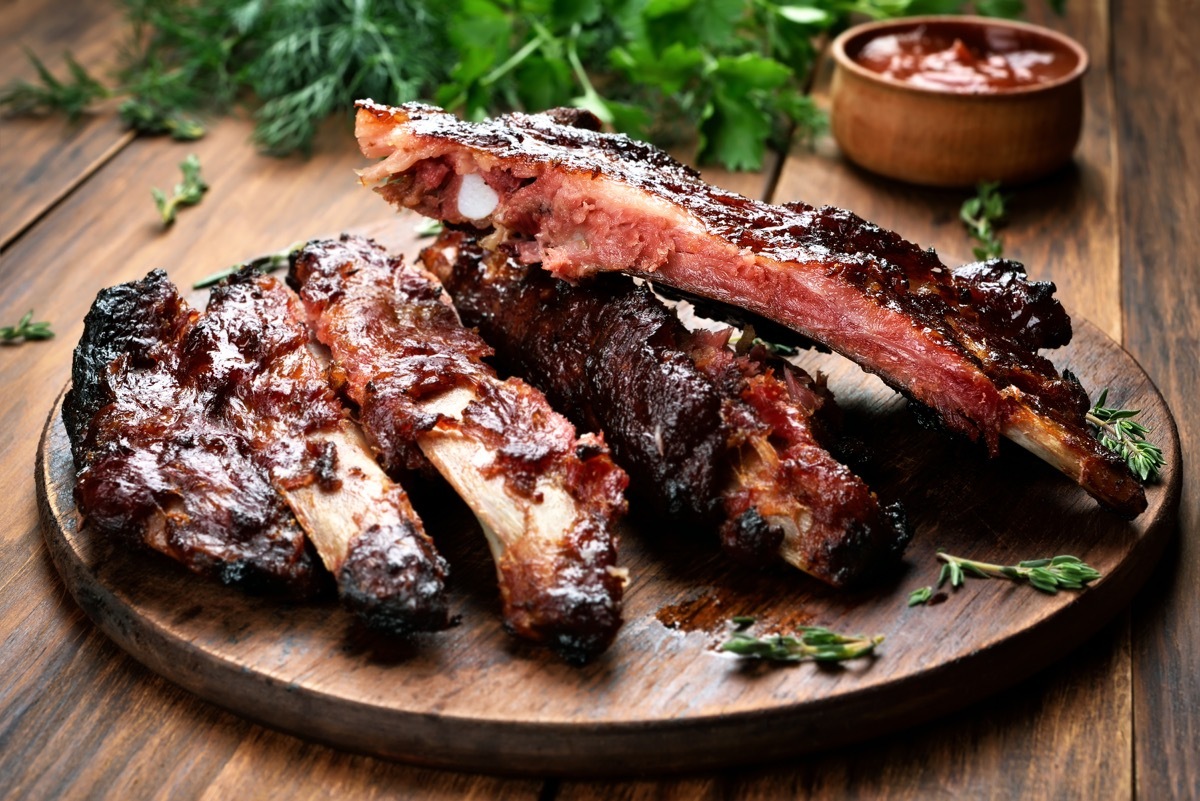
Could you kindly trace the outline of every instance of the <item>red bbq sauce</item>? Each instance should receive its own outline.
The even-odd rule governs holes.
[[[1023,31],[965,23],[941,23],[934,25],[920,25],[908,31],[883,35],[867,40],[852,58],[860,65],[887,78],[928,90],[970,94],[1000,93],[1055,82],[1071,73],[1079,64],[1076,54],[1047,39],[1034,36]]]

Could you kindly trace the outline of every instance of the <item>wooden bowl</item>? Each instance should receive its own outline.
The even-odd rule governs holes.
[[[929,16],[860,25],[847,30],[833,42],[835,69],[832,86],[832,133],[845,156],[860,166],[878,174],[916,184],[945,187],[969,186],[988,179],[1012,184],[1029,181],[1053,172],[1071,160],[1082,126],[1082,77],[1088,66],[1087,52],[1077,42],[1059,33],[1035,25],[977,17]],[[882,35],[910,33],[923,25],[927,31],[986,42],[1000,52],[1031,47],[1056,50],[1075,60],[1066,75],[1045,83],[974,94],[919,87],[870,70],[854,60],[868,42]]]

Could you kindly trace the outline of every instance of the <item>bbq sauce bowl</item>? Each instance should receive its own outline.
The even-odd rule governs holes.
[[[1082,77],[1089,63],[1085,49],[1070,38],[1036,25],[977,17],[931,16],[860,25],[843,32],[832,45],[835,64],[831,96],[831,130],[843,154],[861,167],[884,176],[916,184],[945,187],[969,186],[986,179],[1021,184],[1057,170],[1071,159],[1081,131],[1083,106]]]

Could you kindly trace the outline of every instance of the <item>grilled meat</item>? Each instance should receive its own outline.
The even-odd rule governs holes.
[[[398,633],[445,628],[449,621],[445,586],[449,566],[436,550],[402,487],[390,479],[374,459],[358,428],[348,418],[311,348],[305,312],[296,296],[274,278],[247,270],[213,290],[206,310],[184,342],[185,372],[208,389],[207,411],[244,436],[269,469],[271,478],[337,583],[342,600],[371,625]]]
[[[613,464],[601,439],[590,434],[577,438],[572,424],[552,410],[541,393],[517,379],[501,381],[484,361],[492,351],[475,332],[463,327],[436,279],[421,269],[392,258],[374,242],[345,235],[340,240],[313,242],[293,257],[290,279],[299,291],[318,339],[329,347],[346,395],[359,407],[359,418],[371,443],[391,470],[417,466],[426,458],[462,496],[479,520],[496,561],[506,625],[517,636],[550,644],[570,660],[584,660],[609,646],[618,628],[625,573],[616,567],[616,520],[624,513],[625,474]]]
[[[1029,283],[1020,264],[995,260],[950,270],[935,255],[844,210],[803,204],[769,205],[709,186],[694,172],[648,144],[597,131],[594,121],[557,114],[507,116],[478,123],[463,122],[437,108],[415,104],[392,108],[361,100],[356,131],[364,156],[383,159],[360,173],[388,201],[459,226],[493,227],[524,238],[517,251],[523,263],[538,263],[557,276],[574,281],[602,271],[623,271],[764,316],[851,358],[914,401],[931,409],[946,428],[983,442],[994,455],[1001,435],[1012,439],[1064,472],[1109,508],[1132,517],[1146,508],[1144,490],[1123,461],[1093,438],[1085,422],[1087,394],[1036,352],[1070,341],[1070,322],[1048,283]]]
[[[78,473],[76,497],[90,527],[100,532],[138,542],[174,558],[193,571],[250,589],[284,590],[303,597],[316,589],[318,573],[304,534],[273,485],[268,469],[243,437],[209,418],[206,392],[184,373],[182,343],[198,318],[160,270],[142,280],[102,290],[86,317],[84,333],[73,357],[73,386],[64,402],[64,416]]]
[[[665,515],[718,528],[726,552],[743,561],[762,565],[781,558],[825,581],[838,586],[867,576],[899,556],[910,534],[897,507],[884,510],[864,483],[820,446],[821,413],[832,410],[832,398],[823,387],[798,368],[768,356],[761,346],[738,354],[726,346],[730,333],[688,332],[673,314],[645,288],[622,276],[608,275],[576,287],[535,268],[522,266],[503,252],[484,252],[474,239],[449,231],[421,255],[427,268],[439,276],[466,323],[480,329],[504,366],[542,388],[557,408],[567,410],[580,426],[604,431],[616,459],[632,476],[631,489]]]
[[[335,578],[344,601],[373,625],[400,631],[443,627],[446,623],[445,564],[433,549],[402,489],[382,472],[342,410],[309,347],[309,338],[298,302],[277,280],[246,271],[214,290],[204,316],[189,308],[160,270],[143,280],[102,291],[86,320],[64,413],[79,472],[76,494],[90,525],[101,531],[134,538],[202,573],[213,573],[228,583],[277,585],[301,596],[314,590],[319,573],[304,534]]]

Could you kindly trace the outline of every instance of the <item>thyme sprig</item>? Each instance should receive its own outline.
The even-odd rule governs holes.
[[[296,242],[283,249],[245,262],[236,264],[200,279],[192,285],[193,289],[203,289],[211,287],[249,267],[253,268],[263,274],[274,272],[289,264],[291,256],[304,246],[305,242]]]
[[[1075,556],[1067,555],[1023,561],[1014,566],[1000,565],[968,559],[939,551],[937,557],[943,564],[937,583],[939,588],[948,582],[955,590],[964,584],[966,575],[981,578],[1002,578],[1018,582],[1025,581],[1038,590],[1050,594],[1055,594],[1061,589],[1082,590],[1086,584],[1101,577],[1099,572]]]
[[[54,337],[54,332],[50,329],[51,323],[47,321],[33,321],[34,310],[30,309],[15,326],[0,327],[0,342],[7,344],[18,344],[20,340],[26,342],[33,341],[46,340]]]
[[[733,653],[739,656],[777,662],[840,662],[870,655],[883,640],[882,636],[870,637],[841,635],[826,628],[804,626],[797,629],[798,636],[782,635],[769,635],[761,638],[748,633],[747,629],[754,623],[754,618],[736,617],[732,622],[736,625],[729,639],[720,645],[718,650]]]
[[[1142,411],[1106,407],[1108,388],[1102,391],[1095,404],[1085,415],[1086,420],[1097,428],[1101,444],[1123,457],[1132,471],[1144,482],[1157,479],[1160,470],[1166,463],[1162,449],[1145,438],[1151,433],[1149,428],[1132,419]]]
[[[209,187],[200,174],[201,166],[198,156],[190,153],[179,166],[183,177],[181,183],[175,185],[172,195],[168,197],[163,191],[155,187],[150,189],[164,226],[169,228],[175,221],[179,207],[198,204]]]
[[[1006,214],[1006,196],[999,192],[1000,182],[982,182],[976,186],[976,195],[963,203],[960,209],[960,218],[966,227],[969,234],[981,244],[973,248],[974,257],[978,260],[1000,258],[1003,254],[1003,243],[996,233],[996,228],[1003,220]]]

